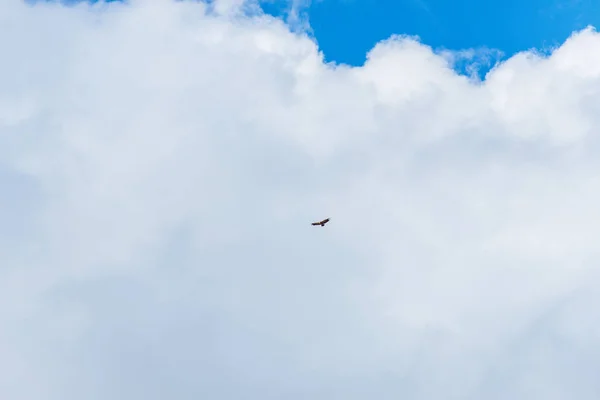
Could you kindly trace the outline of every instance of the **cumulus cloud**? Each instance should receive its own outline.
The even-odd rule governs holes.
[[[3,188],[0,205],[0,397],[10,399],[359,399],[596,399],[600,389],[595,373],[599,368],[600,320],[597,310],[600,221],[599,137],[600,121],[600,37],[592,28],[577,32],[548,56],[522,52],[495,67],[481,82],[455,73],[452,63],[461,53],[436,52],[413,37],[393,37],[376,45],[361,68],[326,64],[315,43],[280,20],[260,14],[254,5],[229,0],[208,6],[200,2],[163,0],[68,6],[0,1],[0,182]],[[331,216],[327,228],[313,228],[310,221]]]

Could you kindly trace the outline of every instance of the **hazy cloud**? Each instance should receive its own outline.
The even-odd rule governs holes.
[[[494,68],[482,83],[455,73],[447,53],[439,54],[410,37],[393,37],[376,45],[364,66],[355,68],[325,64],[315,44],[305,35],[292,33],[282,21],[264,15],[246,16],[248,4],[220,1],[210,10],[201,2],[145,1],[89,5],[27,4],[0,0],[0,185],[0,397],[8,399],[366,399],[598,399],[600,315],[597,311],[600,222],[599,136],[600,128],[600,35],[590,29],[577,33],[548,57],[522,52]],[[332,217],[326,228],[311,227],[310,221]]]

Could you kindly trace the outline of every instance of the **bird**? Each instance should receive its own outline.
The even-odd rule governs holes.
[[[321,221],[315,222],[314,221],[311,225],[315,226],[319,226],[324,227],[326,223],[328,223],[330,219],[331,218],[327,218]]]

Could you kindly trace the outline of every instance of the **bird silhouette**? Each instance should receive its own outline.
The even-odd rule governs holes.
[[[326,223],[328,223],[330,219],[331,218],[327,218],[321,221],[315,222],[314,221],[311,225],[315,226],[319,226],[324,227]]]

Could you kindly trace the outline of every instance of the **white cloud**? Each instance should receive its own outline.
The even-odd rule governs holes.
[[[600,188],[598,152],[600,68],[600,36],[590,29],[577,33],[547,58],[521,53],[493,69],[482,83],[454,73],[447,53],[439,54],[410,38],[394,37],[375,46],[363,68],[326,65],[312,40],[290,32],[283,22],[266,16],[244,17],[239,2],[226,0],[215,7],[220,14],[207,16],[203,3],[161,1],[73,7],[0,1],[0,48],[4,50],[0,71],[0,290],[0,397],[10,399],[334,399],[595,399],[600,391],[594,372],[599,368],[600,318],[596,309],[599,276]],[[312,228],[310,221],[328,216],[333,220],[326,228]]]

